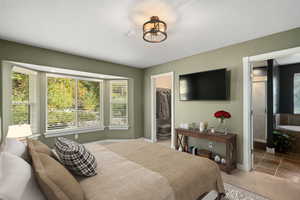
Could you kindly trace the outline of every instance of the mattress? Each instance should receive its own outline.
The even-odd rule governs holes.
[[[96,143],[85,145],[96,157],[98,165],[98,173],[96,176],[87,178],[77,177],[86,195],[87,200],[105,200],[109,199],[120,200],[132,200],[136,199],[147,200],[195,200],[199,197],[211,191],[215,191],[220,194],[224,194],[224,187],[219,168],[214,162],[208,159],[173,150],[165,146],[158,144],[149,143],[142,140],[116,143],[104,146]]]

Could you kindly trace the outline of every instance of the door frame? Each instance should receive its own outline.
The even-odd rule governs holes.
[[[151,100],[151,142],[155,143],[156,141],[157,143],[157,134],[156,115],[156,94],[155,79],[162,76],[171,76],[171,148],[174,149],[175,149],[175,119],[174,115],[175,111],[175,100],[174,81],[174,72],[172,71],[170,72],[153,75],[151,77],[151,90],[150,94]]]
[[[252,83],[264,83],[265,97],[265,120],[264,118],[265,122],[265,137],[264,141],[262,140],[255,140],[253,136],[253,144],[256,141],[260,142],[264,142],[267,143],[267,105],[268,101],[267,96],[267,81],[265,80],[259,80],[257,81],[252,81]],[[252,99],[253,97],[253,92],[252,94]]]
[[[253,141],[253,137],[252,114],[252,67],[251,63],[261,61],[278,58],[286,56],[293,54],[297,54],[300,53],[300,47],[294,47],[296,48],[291,48],[267,53],[248,57],[243,57],[242,62],[243,60],[243,125],[243,164],[242,168],[246,171],[252,170],[252,149],[251,144]]]

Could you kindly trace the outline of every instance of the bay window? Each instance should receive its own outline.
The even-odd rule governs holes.
[[[65,76],[58,75],[52,74],[47,74],[47,132],[55,131],[60,130],[80,129],[97,128],[103,128],[103,119],[102,112],[103,114],[102,89],[102,80],[85,78]]]
[[[110,82],[109,80],[110,90],[110,127],[120,127],[120,128],[124,127],[124,128],[128,127],[128,81],[126,80],[111,80]]]
[[[11,74],[11,82],[8,83],[7,90],[12,94],[8,101],[10,106],[9,109],[12,112],[7,121],[8,137],[24,138],[30,135],[38,136],[43,133],[47,137],[55,137],[61,135],[73,134],[91,132],[103,130],[106,128],[113,129],[128,129],[128,80],[124,77],[107,75],[54,68],[44,68],[43,72],[38,66],[28,65],[20,67],[15,64],[8,67],[7,74]]]
[[[12,102],[11,105],[12,117],[10,125],[8,131],[7,137],[20,138],[37,133],[38,129],[38,103],[36,98],[37,88],[36,82],[37,80],[37,72],[19,67],[14,66],[11,74],[12,76],[12,94],[11,98]]]

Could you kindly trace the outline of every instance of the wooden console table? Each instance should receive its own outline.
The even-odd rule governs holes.
[[[188,137],[192,137],[196,138],[203,139],[220,143],[225,143],[226,145],[226,164],[216,163],[219,165],[220,169],[228,173],[229,173],[233,170],[236,169],[236,152],[237,154],[236,147],[236,134],[229,133],[226,135],[217,132],[213,134],[211,133],[203,132],[203,133],[198,130],[178,129],[180,128],[176,129],[176,149],[178,150],[180,146],[184,152],[188,152]]]

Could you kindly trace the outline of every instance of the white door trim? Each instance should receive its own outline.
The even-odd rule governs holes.
[[[287,56],[293,54],[300,53],[300,47],[296,47],[294,48],[286,49],[263,54],[249,57],[244,57],[243,60],[243,125],[244,123],[243,130],[243,167],[246,171],[250,171],[252,169],[251,142],[253,138],[253,136],[251,124],[251,118],[252,102],[251,97],[252,99],[251,88],[251,75],[252,77],[251,70],[251,64],[252,62],[263,61],[277,58]]]
[[[174,81],[174,72],[168,72],[166,73],[165,73],[154,75],[151,76],[151,121],[151,140],[153,143],[157,142],[156,125],[156,104],[155,83],[155,79],[162,76],[170,75],[171,77],[171,148],[175,149],[175,114],[174,116],[175,110],[175,100]]]

